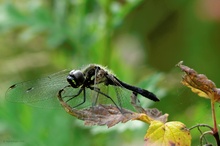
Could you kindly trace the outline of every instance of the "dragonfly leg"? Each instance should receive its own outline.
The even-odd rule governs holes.
[[[76,95],[70,96],[65,96],[62,98],[68,97],[72,97],[67,100],[65,101],[68,102],[74,98],[80,95],[84,88],[80,88],[80,89]]]
[[[83,104],[84,102],[85,104],[86,99],[86,95],[85,88],[80,88],[80,89],[76,95],[70,96],[63,96],[63,98],[67,97],[71,97],[69,99],[65,101],[66,103],[73,99],[74,98],[80,95],[83,90],[83,96],[84,94],[83,99],[83,101],[77,105],[72,107],[73,108],[75,108]],[[61,96],[61,92],[59,92],[59,96]],[[63,92],[65,87],[66,88],[65,86],[62,90]],[[71,87],[70,85],[69,87]],[[60,90],[60,91],[61,91],[61,90]]]
[[[82,88],[80,89],[81,91],[79,94],[82,92],[83,89],[83,101],[77,105],[71,108],[75,108],[83,104],[84,102],[85,104],[86,99],[86,95],[85,88]],[[73,98],[74,98],[74,97],[73,96]]]
[[[108,95],[100,91],[100,89],[96,87],[89,87],[90,89],[95,91],[100,94],[101,94],[111,100],[113,104],[117,107],[120,112],[121,110],[122,109],[118,107],[118,106],[112,98]]]
[[[95,100],[92,104],[92,106],[95,106],[97,104],[99,96],[99,92],[96,93],[98,93],[95,98]],[[97,89],[100,91],[100,89],[98,87]]]

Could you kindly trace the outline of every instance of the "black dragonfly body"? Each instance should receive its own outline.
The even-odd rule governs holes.
[[[6,97],[9,101],[26,103],[33,106],[44,107],[55,107],[59,105],[59,103],[56,98],[58,93],[59,93],[66,103],[70,104],[72,108],[77,108],[82,106],[88,102],[87,108],[89,106],[93,106],[100,103],[100,101],[104,99],[115,105],[119,110],[122,108],[123,98],[128,98],[130,97],[125,97],[121,94],[121,90],[127,89],[137,94],[139,94],[151,100],[156,101],[160,100],[152,93],[144,89],[139,88],[125,83],[121,81],[114,75],[102,66],[94,64],[90,64],[90,65],[81,70],[63,71],[53,74],[47,77],[15,84],[10,87],[6,93]],[[103,89],[107,87],[112,87],[115,92],[112,96],[109,91],[105,89]]]

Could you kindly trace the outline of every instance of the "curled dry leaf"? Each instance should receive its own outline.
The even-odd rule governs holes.
[[[189,131],[185,126],[183,123],[176,121],[171,122],[163,123],[159,121],[153,121],[150,126],[145,137],[145,146],[190,146],[191,144],[191,136]]]
[[[183,66],[183,61],[182,61],[177,64],[177,65],[181,70],[185,72],[185,74],[182,79],[183,86],[184,85],[188,87],[192,89],[191,90],[199,95],[199,96],[207,98],[211,100],[211,105],[212,115],[214,126],[212,131],[213,135],[218,135],[218,128],[216,119],[215,108],[215,102],[220,102],[220,89],[216,87],[215,83],[208,79],[205,75],[201,74],[199,74],[194,70],[184,65]],[[219,138],[217,138],[217,141],[219,141]]]
[[[61,95],[62,89],[58,94],[58,98],[61,104],[66,111],[67,112],[71,115],[75,117],[84,121],[86,126],[87,125],[98,125],[103,126],[101,125],[106,125],[109,127],[111,127],[119,123],[119,122],[124,123],[130,120],[140,120],[149,124],[153,121],[156,120],[160,121],[165,123],[167,119],[168,115],[169,114],[162,115],[160,111],[156,109],[150,109],[146,110],[142,108],[142,113],[138,113],[122,108],[120,111],[116,106],[112,105],[103,105],[99,104],[99,105],[88,108],[80,109],[75,109],[71,107],[65,102],[63,100],[60,95]],[[135,97],[132,98],[137,98],[134,94]],[[133,104],[135,105],[135,101]],[[136,105],[136,107],[140,106]]]
[[[208,98],[215,102],[220,102],[220,89],[216,88],[216,87],[215,83],[208,79],[205,75],[201,74],[199,74],[194,70],[190,68],[187,66],[183,65],[183,61],[182,61],[177,64],[177,65],[181,70],[185,72],[185,74],[182,78],[182,84],[190,88],[191,88],[192,91],[202,97]]]

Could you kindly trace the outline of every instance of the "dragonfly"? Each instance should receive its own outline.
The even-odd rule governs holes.
[[[15,84],[9,87],[6,93],[6,100],[13,102],[19,102],[27,104],[33,106],[51,108],[57,107],[61,107],[59,102],[56,97],[61,97],[65,103],[69,104],[73,108],[81,108],[94,106],[98,104],[112,104],[116,106],[120,110],[123,106],[124,99],[128,97],[122,93],[128,93],[128,91],[141,95],[153,101],[159,101],[155,94],[147,90],[134,86],[128,84],[120,80],[112,73],[104,67],[100,65],[95,64],[91,64],[83,68],[70,71],[66,70],[44,77],[37,79],[23,82]]]

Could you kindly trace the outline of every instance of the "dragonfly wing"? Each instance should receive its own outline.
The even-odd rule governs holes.
[[[46,77],[41,78],[34,80],[23,82],[13,85],[7,90],[6,95],[6,100],[13,102],[19,102],[31,105],[33,106],[50,108],[51,107],[55,107],[59,106],[59,103],[57,99],[57,94],[59,90],[68,85],[66,78],[69,72],[70,71],[65,70],[60,72],[59,72]]]
[[[109,85],[109,89],[112,90],[111,95],[118,104],[119,107],[124,108],[131,110],[135,110],[134,109],[131,103],[131,98],[130,98],[132,94],[132,92],[131,91],[126,89],[123,85],[122,86],[120,82],[118,82],[118,81],[114,75],[109,74],[108,76],[107,74],[107,78],[109,81],[107,82],[111,83]]]

